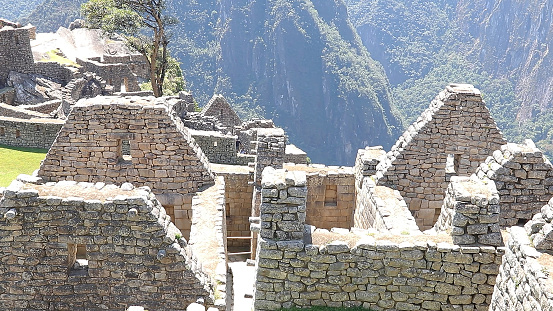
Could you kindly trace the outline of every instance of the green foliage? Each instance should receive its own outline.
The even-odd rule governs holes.
[[[172,57],[168,57],[168,65],[166,77],[163,83],[163,87],[164,95],[170,96],[178,94],[181,91],[185,91],[185,83],[181,68],[179,63],[176,59]],[[152,90],[151,82],[147,82],[140,84],[141,90]]]
[[[0,6],[2,9],[2,13],[1,18],[7,19],[11,21],[17,21],[22,17],[30,14],[33,9],[44,0],[30,0],[24,1],[4,0],[0,0]]]
[[[71,22],[80,17],[79,10],[82,3],[86,2],[86,0],[45,0],[41,4],[36,6],[30,14],[20,19],[20,22],[25,25],[29,23],[37,27],[37,32],[56,32],[60,26],[68,27]],[[17,1],[9,0],[15,3],[27,3],[27,1]]]
[[[150,83],[155,97],[163,96],[163,87],[169,64],[168,59],[169,55],[168,48],[169,40],[168,27],[176,23],[175,19],[165,14],[165,0],[90,0],[81,6],[81,13],[85,18],[88,26],[92,28],[99,28],[108,33],[118,33],[124,37],[129,47],[140,53],[146,58],[150,68]]]
[[[13,179],[14,179],[20,174],[32,174],[35,170],[39,168],[41,162],[45,157],[47,150],[43,149],[14,147],[2,146],[0,144],[0,187],[5,187],[9,185]]]

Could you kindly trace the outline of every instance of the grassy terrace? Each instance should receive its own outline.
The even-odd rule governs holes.
[[[20,174],[32,174],[34,170],[38,169],[41,161],[45,158],[47,151],[46,149],[11,147],[0,145],[0,187],[7,187],[11,182],[14,179]]]

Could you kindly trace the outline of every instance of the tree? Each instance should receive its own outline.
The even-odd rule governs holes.
[[[110,34],[116,33],[122,35],[126,40],[127,44],[145,57],[150,69],[150,81],[154,95],[158,97],[163,95],[163,86],[169,63],[169,56],[168,52],[169,36],[166,28],[176,23],[175,19],[165,15],[165,0],[91,0],[81,6],[81,12],[86,20],[88,26],[92,28],[99,28]]]

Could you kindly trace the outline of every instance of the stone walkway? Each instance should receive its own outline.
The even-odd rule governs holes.
[[[234,258],[229,258],[229,265],[233,275],[233,310],[238,311],[248,311],[253,310],[253,293],[255,278],[255,267],[247,265],[245,257],[243,259],[237,256]],[[237,261],[242,260],[244,261]]]

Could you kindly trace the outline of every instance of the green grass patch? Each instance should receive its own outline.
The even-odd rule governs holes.
[[[48,51],[46,55],[39,61],[44,62],[46,62],[51,61],[59,63],[59,64],[71,66],[79,68],[80,67],[82,67],[75,62],[71,60],[64,57],[59,50],[60,49],[53,49],[55,50]]]
[[[0,145],[0,187],[5,187],[9,185],[13,179],[14,179],[20,174],[32,174],[35,170],[39,168],[41,162],[45,157],[48,150],[46,149],[15,147],[4,146]]]
[[[286,309],[282,308],[283,309],[279,309],[279,311],[304,311],[308,310],[313,311],[340,311],[344,310],[349,311],[371,311],[370,309],[366,309],[361,307],[352,307],[348,308],[344,307],[339,308],[333,307],[319,307],[315,306],[313,307],[300,309],[295,307]]]

